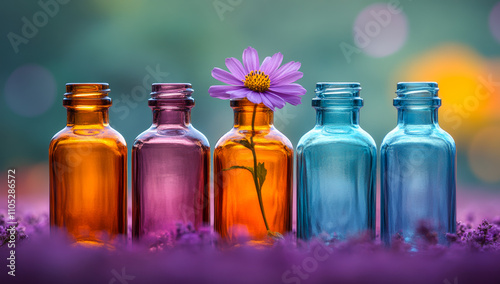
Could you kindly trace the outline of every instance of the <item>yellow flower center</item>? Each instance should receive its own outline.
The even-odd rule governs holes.
[[[253,91],[258,92],[264,92],[268,90],[270,86],[270,82],[269,75],[266,75],[264,72],[260,71],[252,71],[245,76],[244,85],[246,87]]]

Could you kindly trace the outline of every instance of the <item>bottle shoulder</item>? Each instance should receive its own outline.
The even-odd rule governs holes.
[[[318,146],[322,146],[326,144],[332,144],[337,143],[350,144],[358,146],[363,146],[371,148],[376,149],[376,144],[373,138],[365,131],[360,127],[356,127],[342,128],[342,130],[332,131],[323,127],[316,127],[311,130],[302,136],[298,143],[297,148],[305,148]]]
[[[433,145],[437,147],[441,146],[449,148],[453,151],[455,151],[455,143],[453,137],[445,131],[438,126],[436,127],[430,127],[427,129],[418,131],[414,129],[410,129],[397,126],[385,136],[383,140],[381,145],[381,149],[386,149],[387,147],[408,146],[413,144],[426,145]]]
[[[147,144],[167,144],[198,145],[202,147],[208,148],[210,147],[209,142],[205,135],[196,129],[191,125],[187,127],[164,128],[160,128],[154,125],[153,124],[150,128],[138,135],[134,141],[134,147],[138,147]]]
[[[257,131],[253,139],[254,143],[258,145],[275,145],[284,148],[292,152],[293,146],[290,140],[276,128],[272,127],[272,128],[265,130],[261,131]],[[228,132],[221,137],[216,144],[215,148],[219,148],[229,146],[232,144],[237,145],[235,144],[242,145],[236,141],[245,140],[249,141],[252,136],[251,131],[244,130],[240,130],[233,128]]]
[[[51,151],[62,147],[74,147],[83,143],[87,145],[97,145],[112,148],[121,152],[126,152],[127,148],[125,139],[123,137],[119,132],[108,126],[96,129],[68,127],[64,128],[54,135],[50,143],[49,148]]]

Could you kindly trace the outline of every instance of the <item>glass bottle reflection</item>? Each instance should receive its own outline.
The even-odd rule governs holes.
[[[359,93],[361,88],[359,83],[318,83],[316,87],[316,96],[313,100],[313,106],[317,112],[316,123],[315,127],[301,138],[297,147],[297,234],[299,238],[308,240],[313,237],[320,237],[327,241],[337,237],[341,239],[367,232],[374,237],[375,221],[376,146],[373,138],[359,126],[359,109],[364,105]]]
[[[49,147],[50,181],[50,222],[52,229],[63,229],[79,244],[95,246],[111,246],[113,242],[126,233],[126,173],[127,151],[126,144],[122,136],[108,125],[108,109],[111,105],[111,100],[108,96],[109,85],[104,83],[83,83],[81,84],[67,84],[63,104],[67,109],[67,126],[53,137]]]
[[[132,153],[132,184],[133,224],[132,235],[135,240],[145,237],[150,237],[154,241],[158,235],[175,233],[176,223],[191,224],[196,228],[210,224],[209,189],[210,167],[210,148],[206,137],[192,126],[190,118],[191,109],[194,105],[194,100],[191,95],[193,90],[190,84],[153,84],[149,105],[153,112],[153,123],[151,127],[137,137],[134,143]]]
[[[271,244],[273,240],[272,234],[277,233],[283,235],[291,230],[292,191],[293,153],[291,142],[273,126],[273,111],[262,104],[255,104],[245,99],[231,101],[231,106],[234,111],[234,127],[219,140],[214,152],[215,229],[226,243],[233,244],[238,243],[242,237],[247,237],[250,244]],[[267,171],[260,193],[256,190],[256,182],[248,168],[258,167],[259,162],[263,164]],[[249,146],[252,142],[255,146],[255,157]],[[246,146],[243,141],[247,141]]]
[[[455,233],[456,207],[455,157],[456,151],[454,142],[451,136],[439,127],[438,120],[438,109],[441,104],[441,100],[438,96],[438,87],[436,83],[430,82],[397,83],[397,96],[394,100],[394,105],[398,111],[398,123],[395,129],[386,135],[381,146],[381,237],[388,245],[395,236],[414,243],[417,228],[423,225],[427,226],[433,231],[437,233],[439,243],[446,243],[445,233]]]

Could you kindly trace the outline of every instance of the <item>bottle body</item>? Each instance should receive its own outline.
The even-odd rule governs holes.
[[[62,228],[73,238],[76,243],[91,245],[110,245],[120,237],[126,235],[126,194],[127,190],[126,177],[127,150],[125,141],[121,135],[109,126],[107,122],[107,111],[112,102],[107,95],[110,87],[106,84],[67,84],[67,91],[64,103],[68,110],[68,125],[52,138],[49,148],[50,187],[50,224],[53,229]]]
[[[313,105],[317,112],[317,119],[315,127],[301,138],[297,147],[297,237],[307,240],[314,237],[320,237],[327,241],[335,238],[342,239],[367,233],[374,237],[375,223],[375,198],[376,148],[375,143],[371,136],[359,127],[358,121],[359,109],[362,105],[362,101],[359,97],[359,83],[318,83],[316,90],[317,96],[313,101]]]
[[[291,230],[293,154],[292,146],[289,140],[272,126],[273,112],[262,104],[257,105],[245,100],[231,100],[231,104],[235,112],[235,127],[219,140],[214,151],[214,185],[215,215],[214,223],[215,229],[226,243],[233,244],[245,239],[254,244],[266,244],[272,242],[271,233],[278,233],[283,235]],[[266,170],[265,179],[259,192],[253,175],[247,168],[259,167],[260,163]],[[240,141],[246,141],[255,145],[255,156],[252,150]],[[253,110],[255,112],[254,127],[251,126]]]
[[[437,242],[446,244],[446,233],[454,233],[456,225],[456,204],[455,157],[456,153],[455,144],[451,136],[439,127],[437,119],[437,110],[441,102],[437,95],[437,83],[398,83],[398,96],[393,104],[398,108],[398,126],[384,138],[381,148],[381,236],[384,242],[388,245],[395,236],[411,243],[415,243],[418,228],[424,226],[436,233]]]
[[[133,219],[132,234],[135,241],[143,237],[155,239],[158,235],[175,233],[176,225],[181,223],[186,225],[190,224],[197,228],[210,225],[209,189],[210,167],[210,149],[208,141],[204,135],[193,127],[190,122],[190,110],[194,105],[194,101],[191,97],[192,90],[190,84],[154,84],[152,95],[149,104],[153,111],[153,125],[135,139],[132,152],[132,195]]]

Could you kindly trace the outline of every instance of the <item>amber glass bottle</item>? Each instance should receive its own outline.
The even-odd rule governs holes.
[[[82,83],[80,84],[67,84],[63,104],[67,109],[67,125],[52,138],[49,149],[50,177],[50,218],[51,230],[63,229],[78,244],[94,246],[109,246],[126,234],[126,173],[127,151],[126,144],[122,136],[108,125],[108,109],[111,105],[111,100],[108,96],[109,90],[109,85],[105,83]]]
[[[215,217],[214,221],[215,229],[226,243],[234,244],[243,239],[251,244],[271,244],[276,237],[291,231],[293,153],[292,146],[289,140],[273,126],[273,111],[263,104],[257,105],[245,99],[240,100],[231,100],[231,106],[234,110],[234,127],[218,141],[214,154],[214,181]],[[260,179],[254,178],[252,172],[254,168],[258,168]]]

